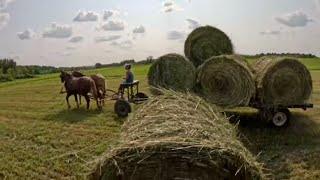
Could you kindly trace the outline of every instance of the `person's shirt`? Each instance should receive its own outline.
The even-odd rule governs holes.
[[[124,82],[129,83],[133,83],[134,79],[134,76],[132,72],[131,71],[127,71],[126,74],[126,81]]]

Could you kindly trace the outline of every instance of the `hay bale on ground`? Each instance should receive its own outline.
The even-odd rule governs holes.
[[[202,96],[212,103],[216,104],[220,106],[226,107],[247,106],[255,93],[255,85],[252,72],[246,61],[239,56],[235,55],[224,55],[211,58],[198,68],[197,85],[197,92]]]
[[[148,81],[150,85],[154,87],[159,88],[171,89],[181,91],[187,91],[193,88],[195,83],[196,71],[194,66],[182,56],[177,54],[168,54],[161,57],[153,63],[149,70],[148,75]]]
[[[312,79],[310,73],[306,67],[300,62],[297,59],[291,58],[264,57],[259,60],[253,65],[254,72],[257,89],[257,93],[256,100],[260,103],[267,105],[300,105],[306,102],[310,97],[312,92]]]
[[[214,27],[208,26],[203,26],[205,27],[200,27],[194,30],[188,37],[185,43],[185,49],[184,49],[186,57],[197,67],[201,65],[206,60],[214,56],[224,55],[229,54],[233,54],[233,46],[231,41],[227,35],[222,31]]]
[[[171,92],[166,92],[165,95],[152,99],[137,111],[135,115],[123,125],[122,140],[119,146],[102,159],[100,163],[91,175],[89,179],[130,179],[134,180],[143,179],[153,179],[157,180],[168,179],[196,179],[200,180],[219,179],[260,179],[263,177],[260,166],[242,144],[237,138],[236,128],[227,122],[229,121],[213,107],[209,105],[200,98],[189,94],[182,94]]]

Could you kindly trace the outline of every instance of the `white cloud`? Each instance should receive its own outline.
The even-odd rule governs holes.
[[[45,29],[42,35],[45,38],[68,38],[72,36],[72,27],[68,25],[61,25],[54,23],[52,23],[51,26]]]
[[[69,42],[74,43],[82,42],[84,39],[84,37],[80,36],[74,36],[76,37],[72,37],[69,41]]]
[[[102,29],[106,31],[123,31],[125,28],[125,23],[123,21],[119,20],[110,20],[99,28],[97,29]]]
[[[95,40],[96,43],[105,42],[116,40],[121,38],[121,36],[119,35],[112,35],[110,36],[96,37]]]
[[[73,19],[73,21],[82,22],[97,21],[99,16],[98,13],[97,13],[90,11],[80,11],[77,16]]]
[[[10,19],[10,14],[6,13],[0,13],[0,30],[5,27],[8,23]]]
[[[110,43],[110,45],[120,47],[118,48],[125,49],[129,49],[133,47],[133,42],[130,40],[126,40],[124,41],[119,42],[113,41],[115,42]]]
[[[13,0],[0,0],[0,11],[2,9],[6,9],[8,5],[9,4],[15,1]]]
[[[186,36],[186,32],[182,31],[172,30],[174,31],[169,31],[167,34],[167,39],[170,40],[183,40]]]
[[[133,29],[133,33],[145,33],[146,30],[144,26],[140,25],[141,26],[138,26]]]
[[[281,33],[281,31],[277,30],[268,30],[260,32],[261,35],[280,35]]]
[[[297,11],[295,12],[286,14],[282,16],[274,18],[277,19],[275,20],[282,24],[291,27],[302,27],[307,26],[308,23],[313,21],[308,15],[301,11]]]
[[[201,26],[201,24],[197,21],[193,19],[189,19],[191,18],[187,19],[186,20],[188,24],[188,28],[193,30],[194,29],[195,29]]]
[[[115,10],[106,10],[105,12],[104,10],[103,18],[104,20],[108,20],[110,17],[114,16],[118,16],[120,14],[119,11]]]
[[[68,50],[74,50],[78,48],[75,47],[69,46],[65,48]]]
[[[31,39],[34,34],[34,32],[30,29],[28,29],[22,32],[18,32],[17,35],[19,39],[24,40]]]
[[[162,12],[169,13],[169,12],[178,11],[182,11],[183,9],[176,4],[173,0],[167,0],[163,2]]]

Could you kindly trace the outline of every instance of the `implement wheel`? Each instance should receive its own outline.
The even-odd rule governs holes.
[[[115,113],[120,117],[122,118],[127,117],[130,112],[131,114],[131,107],[128,101],[120,99],[116,101],[114,108]]]
[[[278,127],[284,127],[288,126],[290,119],[290,115],[291,117],[290,111],[287,109],[280,109],[276,111],[273,114],[273,116],[271,122],[273,126]]]

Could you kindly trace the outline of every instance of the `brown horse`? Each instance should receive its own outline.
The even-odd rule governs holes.
[[[106,88],[105,77],[103,75],[99,74],[95,75],[92,75],[90,76],[94,81],[96,85],[98,95],[98,99],[101,104],[102,102],[103,106],[105,103],[104,101],[106,93]],[[85,75],[78,71],[73,71],[72,74],[75,77],[84,77]],[[81,105],[81,96],[79,96],[80,103]]]
[[[80,95],[85,97],[87,104],[87,109],[89,109],[90,103],[90,98],[88,94],[90,92],[92,92],[95,99],[97,103],[97,107],[100,108],[102,108],[101,107],[98,101],[97,89],[95,83],[91,78],[85,77],[75,77],[67,72],[61,71],[60,78],[61,78],[61,82],[63,82],[67,93],[66,100],[69,108],[71,107],[69,103],[69,97],[74,94],[78,109],[79,107],[77,95]]]

